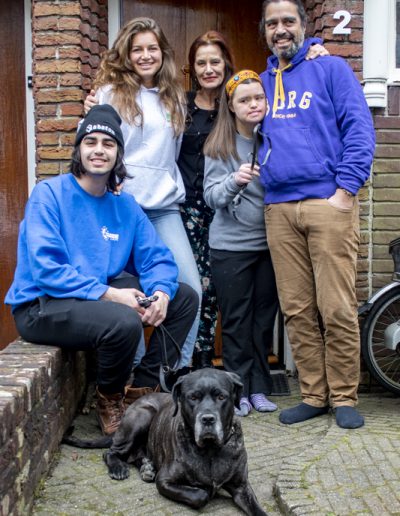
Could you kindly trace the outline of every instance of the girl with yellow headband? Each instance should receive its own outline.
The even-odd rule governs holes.
[[[261,412],[272,412],[278,407],[266,397],[271,393],[272,383],[267,359],[272,343],[274,322],[278,306],[278,301],[274,274],[265,234],[263,188],[259,180],[259,167],[256,161],[257,126],[264,118],[267,108],[267,103],[260,78],[253,70],[242,70],[229,79],[222,94],[216,124],[206,142],[204,150],[205,156],[204,200],[216,212],[210,227],[211,269],[222,320],[223,360],[224,368],[239,375],[244,386],[243,393],[237,415],[247,416],[253,408]]]

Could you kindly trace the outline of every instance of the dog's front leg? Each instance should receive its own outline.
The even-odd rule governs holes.
[[[121,460],[121,458],[115,453],[109,450],[103,453],[103,459],[106,464],[108,469],[108,473],[111,478],[115,480],[123,480],[129,478],[129,467],[127,463]]]
[[[209,493],[204,489],[178,483],[168,474],[164,473],[160,470],[156,478],[156,485],[159,492],[162,495],[177,502],[183,503],[195,509],[200,509],[206,505],[210,498]]]
[[[267,516],[267,513],[263,509],[259,503],[253,490],[248,482],[236,487],[225,485],[224,487],[231,495],[235,504],[239,506],[247,515],[252,516]]]

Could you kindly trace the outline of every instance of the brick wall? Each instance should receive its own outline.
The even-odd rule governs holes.
[[[304,0],[309,19],[308,33],[322,38],[332,55],[338,55],[345,58],[361,80],[362,62],[363,12],[364,7],[362,0]],[[334,35],[333,30],[340,20],[333,18],[333,14],[339,10],[348,10],[352,17],[351,21],[348,26],[352,29],[351,34],[347,35],[340,34]]]
[[[49,471],[52,460],[63,435],[70,424],[85,386],[85,360],[84,353],[67,353],[56,347],[31,344],[18,340],[6,347],[0,354],[0,515],[23,515],[30,514],[34,493],[40,481]]]
[[[390,281],[393,268],[392,260],[388,252],[388,243],[393,239],[400,236],[400,86],[391,86],[388,91],[388,108],[376,110],[374,119],[377,135],[377,143],[372,181],[373,185],[373,217],[372,240],[372,288],[376,289]]]
[[[90,86],[99,62],[101,53],[107,48],[108,36],[107,0],[69,0],[63,1],[33,0],[32,6],[33,81],[35,110],[37,166],[36,173],[40,178],[65,172],[68,168],[74,138],[78,121],[83,113],[83,101]]]

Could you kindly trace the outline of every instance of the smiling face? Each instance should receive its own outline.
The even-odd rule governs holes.
[[[279,2],[273,2],[268,4],[265,10],[265,35],[267,44],[270,49],[278,58],[281,66],[288,64],[304,43],[304,36],[305,28],[302,22],[296,5],[288,1],[284,0]]]
[[[252,131],[257,124],[263,120],[266,112],[267,103],[264,91],[262,85],[257,81],[251,81],[253,82],[239,84],[236,88],[229,102],[229,108],[235,115],[235,122],[237,131],[244,136],[251,136]]]
[[[146,31],[144,32],[140,32],[133,37],[129,57],[134,70],[140,78],[144,86],[148,88],[155,86],[155,76],[162,66],[162,52],[157,39],[154,33],[150,31]]]
[[[224,80],[225,76],[225,63],[222,52],[219,46],[214,44],[209,44],[207,45],[203,45],[199,47],[196,53],[194,65],[194,69],[196,77],[201,89],[208,90],[217,90]]]
[[[80,149],[81,161],[86,174],[93,176],[104,176],[109,174],[114,168],[116,161],[118,149],[118,145],[115,139],[100,132],[93,132],[82,139],[79,149]]]

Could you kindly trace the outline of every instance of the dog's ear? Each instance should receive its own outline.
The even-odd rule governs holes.
[[[235,373],[230,372],[226,372],[226,373],[230,378],[232,382],[234,391],[234,404],[239,410],[240,408],[240,400],[243,390],[243,384],[241,381],[240,376]]]
[[[181,385],[184,378],[184,376],[180,376],[177,380],[173,386],[172,391],[172,397],[175,404],[175,409],[173,415],[173,417],[175,417],[178,411],[178,402],[180,398],[181,394]]]

